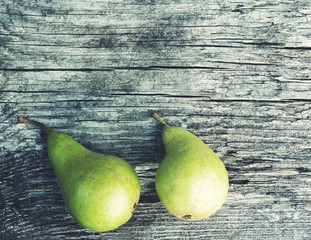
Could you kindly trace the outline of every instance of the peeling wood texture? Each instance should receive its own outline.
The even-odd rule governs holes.
[[[311,240],[311,3],[307,1],[259,1],[213,0],[209,1],[161,0],[77,0],[73,1],[53,0],[0,0],[0,9],[0,240],[33,239],[194,239],[241,240],[266,239]],[[47,155],[45,141],[38,128],[18,123],[17,119],[21,114],[64,132],[94,151],[118,155],[131,163],[138,173],[142,186],[141,198],[134,215],[125,225],[111,232],[97,233],[81,228],[66,210],[60,193],[58,183]],[[183,127],[194,133],[212,148],[223,160],[229,172],[230,184],[229,195],[225,204],[216,214],[205,220],[193,222],[179,220],[170,215],[159,201],[154,188],[155,172],[165,154],[161,139],[161,125],[150,116],[155,111],[170,124]]]

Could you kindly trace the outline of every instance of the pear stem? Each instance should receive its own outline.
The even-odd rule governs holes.
[[[48,135],[48,134],[53,130],[44,124],[33,120],[31,120],[25,117],[21,116],[19,117],[19,121],[26,124],[33,125],[41,127],[44,132],[44,133]]]
[[[162,124],[165,126],[169,126],[168,125],[157,113],[153,113],[153,115],[152,116]]]

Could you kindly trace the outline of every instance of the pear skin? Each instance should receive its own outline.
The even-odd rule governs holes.
[[[158,121],[164,125],[162,134],[162,138],[166,153],[164,160],[161,163],[156,173],[155,184],[157,193],[162,203],[170,213],[178,218],[191,221],[200,220],[209,217],[221,208],[226,199],[228,192],[229,183],[227,171],[223,163],[218,157],[206,144],[193,134],[182,128],[169,126],[155,112],[153,115]]]
[[[118,157],[104,154],[96,153],[87,149],[67,135],[51,129],[43,124],[20,116],[19,120],[24,123],[40,126],[47,135],[47,142],[48,154],[56,174],[65,203],[69,211],[78,222],[83,226],[96,232],[109,231],[115,229],[127,222],[131,217],[137,205],[140,195],[140,182],[137,174],[131,165],[124,160]]]

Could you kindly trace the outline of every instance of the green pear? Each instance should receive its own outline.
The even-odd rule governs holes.
[[[228,176],[225,166],[215,153],[196,136],[183,128],[170,126],[154,112],[153,116],[165,126],[162,133],[162,138],[166,153],[166,156],[160,165],[156,173],[155,184],[157,193],[161,201],[169,212],[178,218],[191,221],[204,219],[215,213],[224,203],[228,193],[228,189],[229,185]]]
[[[94,231],[110,231],[120,226],[128,221],[131,217],[137,205],[140,195],[140,182],[136,172],[130,164],[124,160],[118,157],[104,154],[96,153],[87,149],[67,135],[51,129],[43,124],[20,116],[19,120],[24,123],[40,126],[47,135],[47,142],[48,154],[56,174],[64,201],[69,211],[78,222],[83,226]]]

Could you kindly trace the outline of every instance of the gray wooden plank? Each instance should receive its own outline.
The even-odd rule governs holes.
[[[113,67],[183,66],[195,66],[217,68],[261,66],[264,70],[268,67],[281,67],[285,64],[290,64],[294,67],[300,67],[298,71],[310,64],[310,30],[308,17],[311,13],[309,3],[297,4],[293,2],[278,3],[269,7],[269,3],[262,4],[251,2],[242,6],[239,4],[235,5],[215,3],[207,7],[204,1],[195,4],[179,3],[176,9],[176,4],[138,5],[131,3],[127,4],[122,1],[114,3],[111,8],[108,2],[103,2],[108,6],[101,6],[100,2],[80,3],[67,6],[61,2],[54,1],[48,7],[45,2],[34,4],[22,0],[22,4],[7,4],[2,6],[3,36],[3,42],[6,47],[3,51],[5,55],[1,68],[43,69],[50,68],[99,69]],[[298,50],[302,55],[293,54],[293,48]],[[101,9],[106,9],[107,13],[103,14]],[[239,11],[231,9],[234,5]],[[54,10],[59,8],[61,12]]]
[[[49,83],[47,91],[43,89],[47,78],[56,79],[67,72],[16,72],[9,75],[17,81],[23,79],[24,85],[38,92],[17,90],[4,92],[14,100],[10,103],[3,104],[12,115],[2,121],[3,136],[6,143],[1,152],[3,156],[12,160],[1,169],[6,177],[6,209],[22,211],[21,215],[29,214],[28,219],[32,223],[17,220],[17,212],[11,212],[6,215],[6,226],[18,221],[21,225],[14,228],[19,234],[29,231],[32,236],[40,236],[38,228],[42,228],[42,220],[47,224],[52,222],[51,230],[55,235],[55,239],[65,236],[70,239],[73,226],[86,235],[75,223],[65,211],[54,174],[47,157],[44,142],[37,129],[16,123],[17,114],[35,117],[51,126],[67,132],[93,150],[120,155],[135,165],[142,182],[142,194],[141,205],[130,224],[130,230],[124,226],[124,231],[128,231],[138,238],[166,238],[171,239],[173,235],[192,239],[198,236],[202,239],[214,236],[218,239],[256,239],[259,230],[266,229],[267,238],[278,235],[284,238],[294,238],[295,234],[301,237],[308,233],[310,212],[310,164],[308,160],[310,153],[310,104],[304,100],[243,99],[237,97],[230,99],[215,99],[199,94],[198,90],[193,89],[190,96],[181,94],[182,82],[176,89],[155,87],[156,92],[146,93],[144,89],[130,89],[129,85],[120,91],[121,80],[114,79],[120,84],[114,89],[112,85],[100,94],[95,91],[78,93],[81,86],[59,81]],[[185,127],[196,134],[213,148],[224,160],[230,175],[230,192],[227,202],[221,211],[212,218],[200,223],[186,223],[176,220],[165,211],[159,202],[154,190],[154,173],[164,154],[160,139],[160,127],[149,115],[155,110],[165,116],[170,123]],[[84,79],[87,83],[82,89],[91,89],[96,75],[83,72],[70,72],[69,76],[79,83],[79,78]],[[124,75],[137,74],[131,71],[123,73],[106,72],[106,75],[116,75],[123,79]],[[53,218],[41,217],[48,203]],[[16,196],[16,180],[24,178],[24,183]],[[223,224],[239,230],[220,233]],[[105,235],[108,239],[113,237],[126,239],[127,235],[120,229],[122,235]],[[210,86],[203,81],[196,86],[203,91]],[[29,82],[37,82],[36,87],[24,83],[29,75]],[[16,136],[24,140],[16,145],[16,141],[9,141]],[[159,79],[158,74],[163,74],[154,69],[154,82]],[[215,92],[221,91],[222,85],[213,84]],[[165,218],[169,225],[163,231],[164,226],[160,224]],[[149,77],[142,81],[142,87],[151,81]],[[243,235],[242,230],[249,227],[254,228]],[[64,217],[68,220],[59,222],[58,217]],[[6,87],[13,86],[8,79]],[[271,230],[265,225],[274,225]],[[186,229],[188,236],[181,233]],[[289,230],[284,232],[285,225]],[[185,77],[184,84],[189,80]],[[296,233],[300,228],[301,234]],[[141,235],[136,236],[141,231]]]

